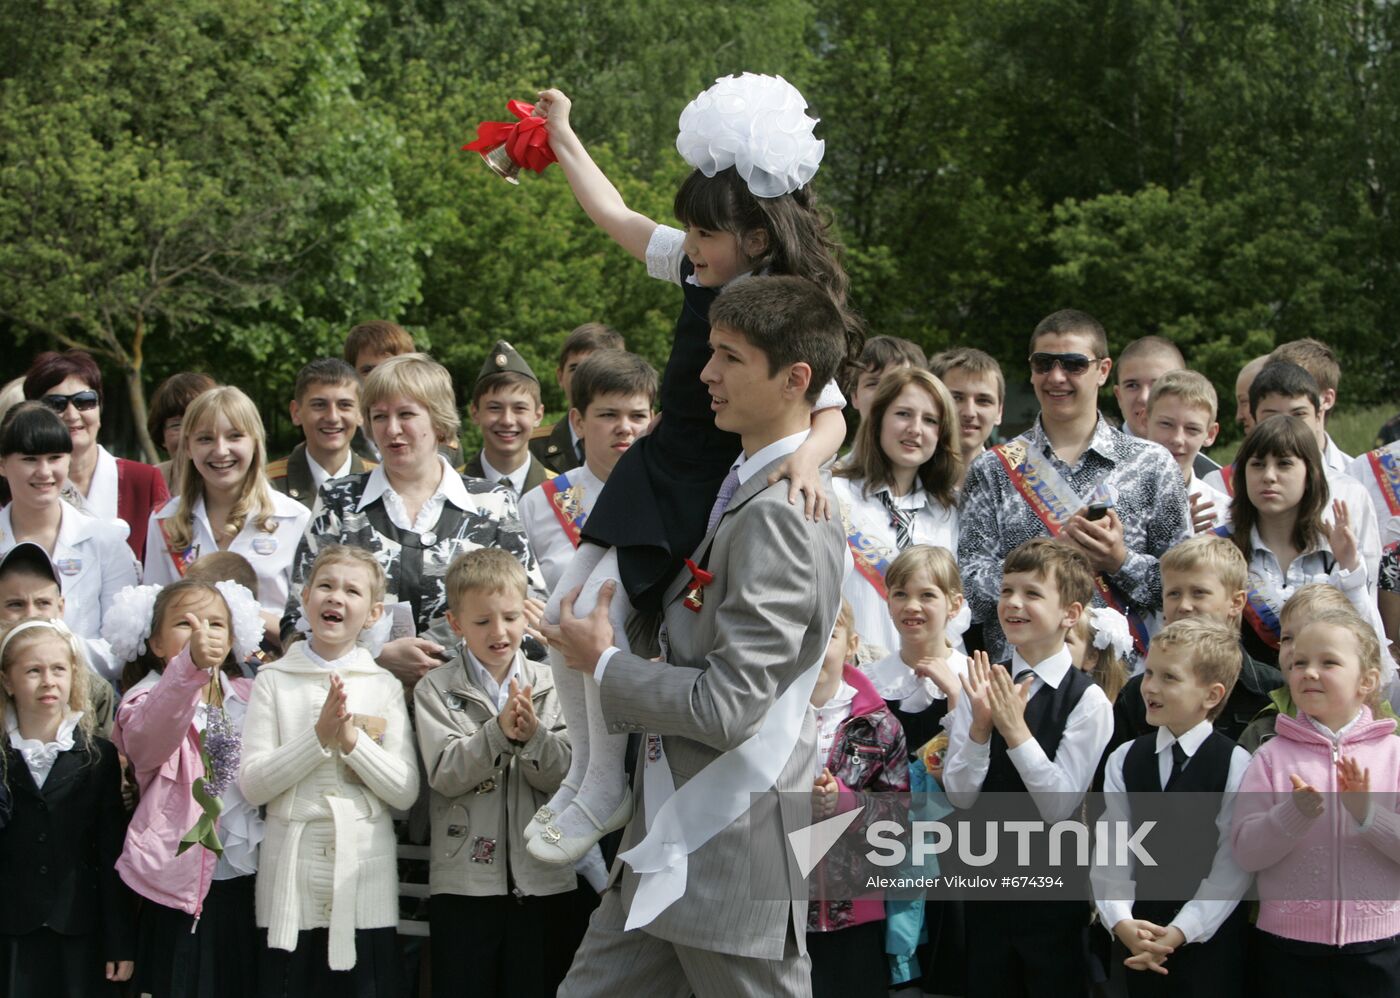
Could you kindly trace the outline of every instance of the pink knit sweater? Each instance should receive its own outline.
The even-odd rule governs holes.
[[[1337,744],[1303,716],[1277,718],[1276,737],[1262,746],[1246,772],[1236,805],[1233,834],[1234,858],[1244,870],[1257,872],[1261,906],[1258,928],[1285,938],[1338,946],[1400,935],[1400,815],[1396,811],[1400,780],[1400,738],[1394,737],[1395,720],[1376,720],[1364,706],[1358,719]],[[1370,772],[1372,810],[1364,827],[1351,816],[1338,795],[1336,760],[1352,757]],[[1292,803],[1293,773],[1324,795],[1324,810],[1317,819],[1306,816]]]

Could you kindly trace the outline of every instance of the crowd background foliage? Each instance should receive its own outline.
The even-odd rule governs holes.
[[[677,299],[586,221],[557,167],[509,189],[461,147],[480,119],[505,119],[505,101],[554,84],[575,98],[575,128],[633,207],[665,221],[684,166],[674,151],[675,123],[684,103],[717,76],[747,70],[784,74],[807,95],[829,146],[817,185],[846,247],[855,303],[874,331],[909,337],[931,350],[962,343],[986,347],[1019,372],[1029,329],[1050,309],[1073,304],[1102,318],[1115,348],[1148,332],[1172,337],[1229,401],[1238,365],[1277,342],[1311,334],[1334,344],[1344,359],[1343,404],[1392,402],[1400,385],[1395,345],[1400,302],[1400,52],[1400,5],[1382,0],[879,0],[752,0],[680,6],[635,0],[298,0],[12,0],[0,6],[0,299],[1,373],[8,380],[42,347],[76,345],[95,351],[111,379],[106,419],[127,454],[144,447],[144,396],[169,372],[195,368],[247,388],[268,414],[284,411],[294,371],[310,356],[336,352],[348,326],[374,316],[398,319],[468,387],[492,340],[510,339],[544,377],[549,409],[563,403],[549,376],[561,335],[580,322],[603,319],[623,331],[632,347],[662,363]]]

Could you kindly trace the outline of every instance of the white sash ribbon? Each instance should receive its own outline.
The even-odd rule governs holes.
[[[641,878],[630,908],[625,928],[629,930],[645,927],[685,893],[689,856],[750,809],[750,795],[772,789],[796,746],[811,695],[821,668],[820,658],[794,680],[770,708],[758,731],[742,744],[713,760],[677,791],[674,787],[670,769],[658,738],[654,759],[650,735],[644,744],[643,781],[647,833],[640,843],[619,855]]]

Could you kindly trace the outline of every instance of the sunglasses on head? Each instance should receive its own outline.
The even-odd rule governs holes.
[[[1036,352],[1030,356],[1029,360],[1033,373],[1042,375],[1049,373],[1057,363],[1067,375],[1076,376],[1083,374],[1096,362],[1096,358],[1077,353],[1054,353]]]
[[[98,407],[99,397],[96,391],[90,389],[68,395],[58,394],[44,395],[41,401],[55,412],[62,415],[70,404],[78,411],[89,411]]]

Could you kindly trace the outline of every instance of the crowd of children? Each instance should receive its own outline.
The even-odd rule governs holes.
[[[68,376],[3,414],[0,465],[10,500],[0,511],[0,881],[0,994],[210,996],[553,994],[564,978],[617,851],[607,835],[628,823],[627,738],[604,718],[599,685],[542,647],[566,600],[578,614],[611,582],[615,650],[667,641],[643,625],[684,570],[694,586],[664,598],[703,599],[705,567],[683,561],[714,528],[741,482],[724,409],[754,403],[717,395],[715,365],[752,365],[724,295],[754,273],[788,274],[815,282],[855,346],[859,323],[845,311],[845,277],[801,166],[794,186],[759,195],[752,175],[697,169],[675,198],[681,231],[632,212],[572,134],[563,93],[540,97],[561,167],[587,214],[684,299],[663,378],[605,325],[582,325],[565,340],[555,374],[569,414],[546,428],[539,378],[505,341],[492,346],[467,406],[483,446],[462,455],[451,377],[392,322],[366,322],[350,333],[343,358],[314,359],[299,372],[289,413],[305,439],[284,459],[268,461],[262,415],[243,391],[184,372],[153,395],[150,431],[171,456],[136,543],[97,485],[73,492],[75,447],[95,432],[95,375]],[[881,995],[894,986],[941,994],[1393,994],[1400,990],[1400,764],[1393,643],[1400,638],[1400,444],[1350,459],[1325,430],[1342,374],[1333,352],[1313,339],[1286,344],[1239,372],[1236,417],[1248,432],[1232,464],[1218,469],[1202,452],[1219,433],[1218,394],[1167,339],[1131,342],[1115,368],[1121,430],[1097,411],[1112,368],[1105,331],[1085,312],[1051,314],[1031,336],[1030,372],[1042,413],[1024,435],[990,444],[1005,411],[1006,377],[993,357],[968,347],[934,355],[887,335],[865,340],[845,386],[857,427],[827,494],[819,472],[844,437],[837,386],[804,386],[811,424],[774,477],[815,517],[839,518],[850,556],[838,616],[810,690],[812,819],[865,807],[888,818],[895,798],[965,812],[992,795],[1021,795],[1024,815],[1052,824],[1079,818],[1093,789],[1111,820],[1175,820],[1172,875],[1097,854],[1078,900],[899,900],[868,889],[833,894],[819,865],[804,929],[812,995]],[[405,943],[405,892],[425,911],[426,956]],[[1169,807],[1171,792],[1210,806]],[[426,861],[417,884],[403,861]]]

